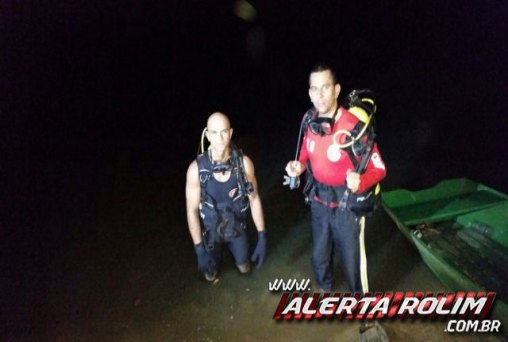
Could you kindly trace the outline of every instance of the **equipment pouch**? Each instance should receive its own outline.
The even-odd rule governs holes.
[[[242,228],[241,222],[243,222],[237,218],[235,213],[233,209],[229,206],[224,207],[217,207],[220,217],[216,229],[217,233],[222,240],[226,242],[230,241],[238,236]]]
[[[219,222],[220,217],[217,211],[214,206],[210,203],[206,201],[204,201],[200,203],[199,211],[205,230],[212,230],[216,228]]]
[[[233,211],[237,220],[240,222],[245,222],[246,218],[247,218],[247,214],[250,203],[249,198],[246,196],[241,196],[233,200]]]
[[[373,186],[373,187],[360,194],[350,194],[348,202],[348,208],[358,216],[370,216],[380,204],[380,191],[376,190],[377,186]]]
[[[343,196],[346,189],[344,186],[338,187],[331,186],[320,183],[316,183],[312,191],[312,195],[317,197],[324,203],[328,205],[334,203],[338,203]]]

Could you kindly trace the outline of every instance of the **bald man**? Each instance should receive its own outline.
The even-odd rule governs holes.
[[[266,241],[264,217],[253,164],[250,158],[246,156],[231,143],[231,139],[233,132],[228,117],[222,113],[215,112],[207,120],[206,137],[210,144],[208,150],[198,156],[188,167],[186,179],[186,202],[188,226],[198,260],[198,268],[207,281],[214,282],[217,278],[224,247],[228,248],[232,254],[236,266],[241,273],[246,273],[250,272],[249,254],[249,246],[246,228],[247,209],[249,208],[258,233],[258,241],[255,249],[251,257],[251,261],[257,261],[258,268],[263,264],[266,252]]]

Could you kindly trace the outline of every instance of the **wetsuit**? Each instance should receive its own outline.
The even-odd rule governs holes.
[[[358,217],[351,211],[338,209],[340,194],[346,190],[346,175],[348,170],[356,170],[347,152],[333,142],[334,131],[342,130],[351,131],[358,122],[357,117],[341,107],[340,114],[334,125],[331,135],[320,135],[312,133],[309,127],[306,131],[298,160],[303,164],[308,166],[312,170],[314,191],[310,191],[313,198],[309,198],[311,207],[313,244],[312,263],[317,285],[325,291],[331,291],[334,285],[333,266],[333,252],[338,256],[347,283],[350,291],[363,293],[368,291],[365,254],[363,237],[364,217]],[[360,186],[356,193],[360,193],[373,186],[384,178],[386,174],[385,166],[376,144],[374,144],[371,158],[364,173],[360,177]],[[346,136],[339,134],[336,138],[338,143],[344,143]],[[335,191],[329,191],[333,187]]]
[[[248,252],[249,250],[248,239],[246,232],[246,213],[248,206],[248,198],[239,196],[239,184],[236,169],[236,167],[229,171],[230,175],[226,181],[222,182],[214,178],[211,163],[207,153],[205,153],[197,157],[201,185],[202,187],[202,197],[200,207],[200,216],[202,220],[204,228],[204,242],[207,249],[212,256],[217,266],[220,265],[220,261],[223,253],[223,248],[226,244],[235,259],[235,265],[244,265],[248,263]]]

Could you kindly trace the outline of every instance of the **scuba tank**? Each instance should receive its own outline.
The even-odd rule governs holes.
[[[347,137],[345,143],[338,146],[345,149],[355,167],[355,173],[364,174],[373,151],[375,135],[375,127],[374,115],[377,109],[374,93],[368,89],[354,90],[346,97],[346,106],[349,112],[357,117],[359,121]],[[365,216],[369,215],[376,209],[380,202],[380,187],[379,183],[360,194],[355,194],[351,193],[350,189],[346,189],[339,203],[339,208],[343,210],[347,208],[359,216]],[[356,160],[359,156],[360,161]]]

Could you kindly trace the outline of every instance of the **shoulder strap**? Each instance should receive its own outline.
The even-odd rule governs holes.
[[[301,134],[304,134],[306,131],[308,127],[308,126],[313,119],[316,113],[314,107],[312,107],[305,113],[302,119],[301,130]]]
[[[361,174],[365,171],[368,162],[370,158],[372,153],[375,135],[373,127],[368,127],[366,134],[366,142],[358,142],[349,146],[345,149],[349,157],[355,168],[355,171]],[[355,144],[365,144],[364,148],[360,156],[360,160],[359,162],[353,150]],[[363,129],[364,123],[358,122],[352,131],[352,139],[356,138],[357,134]]]
[[[209,151],[205,151],[205,152],[197,156],[196,161],[198,166],[199,178],[201,185],[205,184],[209,180],[212,175],[212,166],[209,159],[208,152]]]
[[[199,155],[196,160],[198,167],[199,178],[200,184],[201,193],[200,198],[201,196],[201,201],[205,201],[206,197],[206,184],[212,176],[212,166],[209,159],[208,155],[208,151],[206,151]]]
[[[375,95],[370,89],[362,89],[358,90],[354,90],[347,95],[346,102],[346,106],[349,112],[359,120],[351,132],[351,139],[354,140],[359,139],[359,140],[346,148],[346,150],[355,168],[356,172],[363,173],[371,156],[375,137],[375,122],[373,116],[377,109],[375,102]],[[360,157],[360,161],[356,160],[359,155]]]
[[[349,137],[349,141],[359,139],[359,140],[345,148],[351,161],[355,168],[355,171],[361,174],[365,171],[366,167],[371,155],[375,138],[374,119],[373,117],[368,115],[364,109],[359,107],[351,107],[348,111],[358,119],[358,121],[351,131],[351,136]],[[360,156],[360,160],[356,159]]]
[[[238,182],[239,190],[239,196],[244,197],[253,192],[253,187],[252,183],[248,181],[245,173],[245,169],[243,159],[243,150],[239,149],[233,144],[231,145],[232,149],[232,159],[234,167],[234,172],[236,169],[236,174]]]

